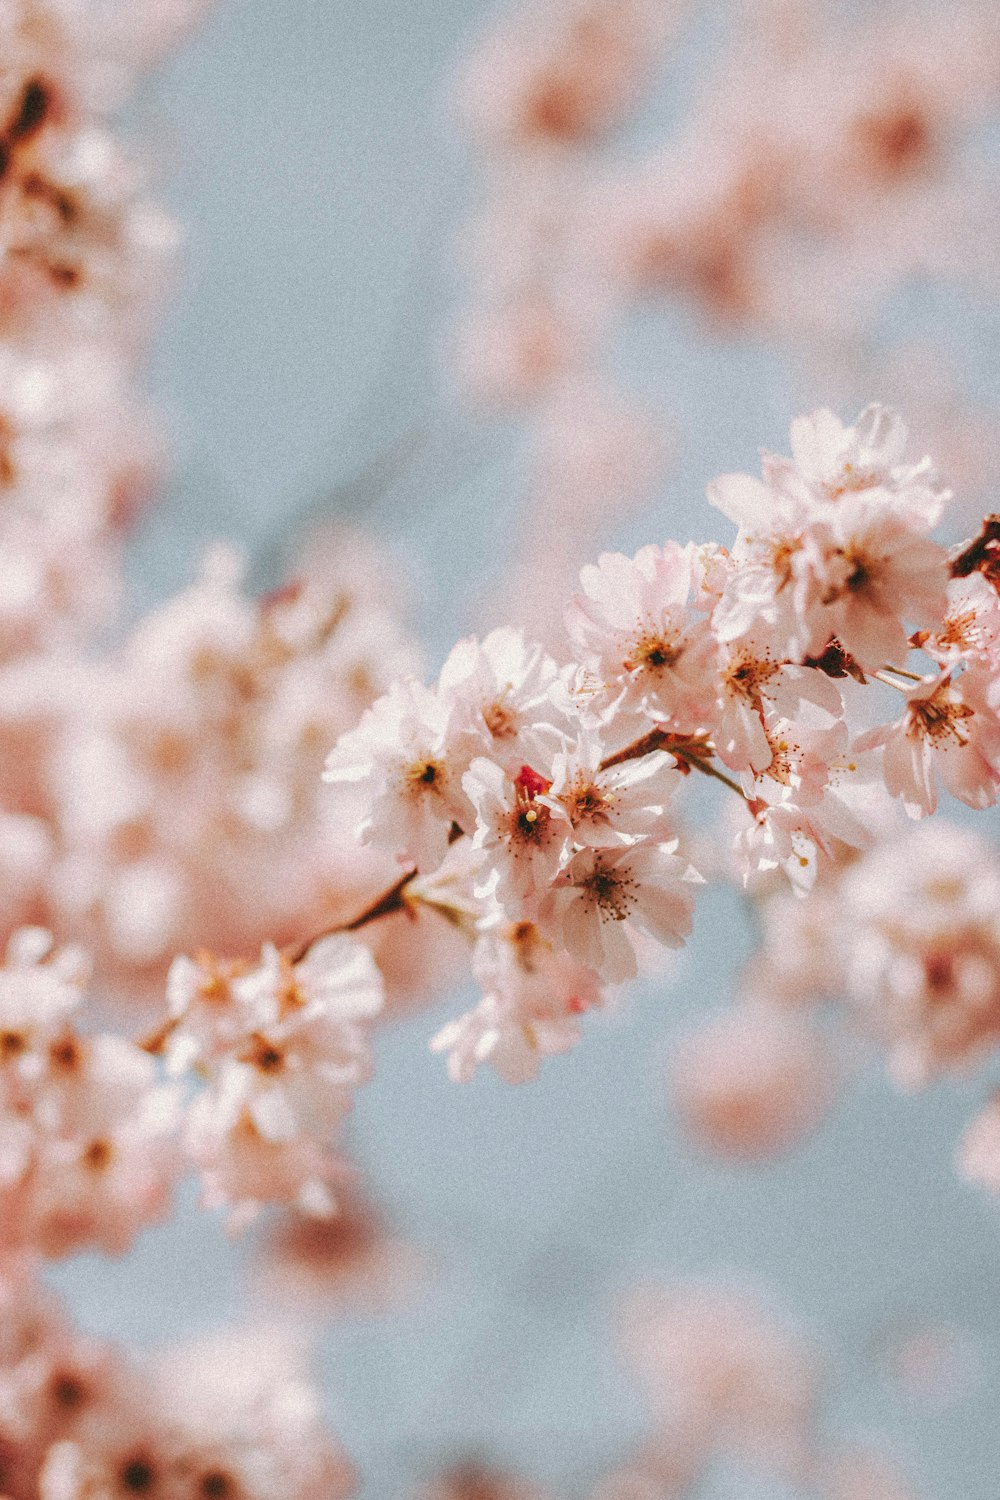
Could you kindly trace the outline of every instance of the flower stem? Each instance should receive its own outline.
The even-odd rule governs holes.
[[[899,669],[892,667],[887,667],[878,670],[871,674],[873,678],[905,695],[910,692],[910,683],[898,681],[895,677],[889,675],[889,673],[898,673]],[[900,675],[910,679],[914,682],[921,682],[922,678],[908,672]]]
[[[321,939],[339,933],[354,932],[381,918],[407,909],[406,889],[417,874],[416,869],[410,869],[394,884],[353,919],[332,925],[306,939],[289,953],[289,959],[294,964],[300,962]]]
[[[738,783],[707,760],[696,756],[692,756],[685,761],[689,766],[703,774],[719,781],[733,791],[743,800],[747,800],[744,792]]]
[[[622,749],[601,761],[600,769],[605,770],[660,749],[666,750],[676,758],[684,770],[694,769],[721,782],[746,801],[745,795],[738,783],[711,763],[715,754],[714,747],[705,735],[671,735],[662,729],[654,728]]]
[[[893,673],[897,676],[907,679],[914,682],[920,682],[924,678],[919,674],[903,669],[891,664],[884,664],[880,671]],[[879,673],[874,674],[878,677]]]

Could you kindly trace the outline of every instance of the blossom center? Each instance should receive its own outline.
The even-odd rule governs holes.
[[[561,796],[560,800],[573,824],[606,817],[613,807],[616,799],[614,795],[600,786],[584,772],[580,770],[576,775],[572,783]]]
[[[731,662],[725,672],[724,683],[726,687],[734,696],[745,698],[756,710],[761,708],[761,687],[779,671],[779,664],[773,660],[755,658],[748,655],[740,655]]]
[[[591,874],[580,884],[587,904],[596,908],[602,920],[625,921],[635,901],[635,882],[625,871],[597,862]]]
[[[518,732],[518,718],[502,695],[483,708],[482,715],[485,724],[491,736],[495,739],[513,738]]]
[[[128,1494],[146,1494],[151,1492],[156,1482],[156,1474],[153,1466],[146,1458],[136,1456],[129,1459],[122,1465],[118,1476],[121,1489]]]
[[[911,703],[908,712],[907,734],[919,734],[935,742],[952,739],[961,747],[969,742],[969,736],[962,722],[974,716],[974,710],[964,703],[948,698],[939,692],[930,698]]]
[[[261,1034],[255,1034],[251,1039],[252,1045],[240,1056],[239,1060],[250,1064],[266,1075],[280,1071],[284,1064],[284,1055],[280,1048]]]
[[[930,152],[932,144],[931,132],[926,118],[915,105],[904,104],[882,115],[868,116],[860,121],[858,129],[863,143],[878,169],[887,177],[902,176],[918,165]]]
[[[9,1061],[18,1056],[24,1051],[27,1045],[25,1036],[19,1032],[8,1030],[0,1032],[0,1061]]]
[[[412,794],[419,796],[429,792],[440,792],[445,779],[445,770],[441,764],[429,757],[421,757],[408,767],[405,776],[406,787]]]
[[[671,628],[669,620],[665,618],[658,625],[652,621],[639,622],[639,627],[627,651],[623,664],[623,670],[627,672],[639,672],[646,671],[657,673],[674,668],[683,654],[685,646],[682,630]]]
[[[101,1172],[107,1169],[113,1159],[113,1149],[111,1144],[107,1139],[99,1138],[90,1142],[83,1152],[83,1163],[94,1172]]]

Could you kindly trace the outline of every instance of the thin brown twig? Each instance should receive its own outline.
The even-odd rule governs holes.
[[[335,924],[310,937],[291,950],[288,956],[293,964],[300,962],[306,955],[322,938],[344,932],[356,931],[378,919],[407,909],[405,893],[408,885],[418,873],[415,868],[407,871],[388,889],[353,919]]]

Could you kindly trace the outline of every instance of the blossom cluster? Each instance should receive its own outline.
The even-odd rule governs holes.
[[[0,981],[0,1248],[60,1256],[90,1247],[118,1255],[131,1247],[137,1231],[166,1217],[173,1188],[187,1162],[199,1171],[206,1207],[228,1206],[234,1224],[249,1222],[263,1204],[290,1204],[304,1214],[329,1215],[334,1209],[333,1183],[345,1171],[331,1150],[337,1129],[372,1068],[366,1025],[383,1005],[383,982],[369,950],[347,934],[324,939],[297,963],[268,946],[258,965],[221,965],[208,957],[175,960],[168,981],[169,1017],[164,1027],[141,1045],[113,1033],[82,1030],[80,1020],[88,986],[88,967],[77,949],[53,950],[48,933],[24,928],[13,937]],[[163,1080],[154,1057],[162,1054],[171,1083]]]
[[[891,1078],[901,1089],[918,1090],[947,1075],[965,1075],[987,1066],[1000,1044],[1000,860],[993,845],[970,829],[938,818],[912,826],[883,806],[873,847],[862,853],[846,850],[823,871],[808,901],[800,903],[778,888],[758,892],[761,940],[739,979],[739,1005],[696,1033],[678,1060],[675,1093],[682,1114],[699,1143],[736,1158],[759,1156],[793,1142],[819,1120],[831,1100],[836,1078],[837,1039],[817,1025],[818,1012],[835,1004],[850,1029],[885,1052]],[[994,1192],[1000,1189],[1000,1141],[994,1100],[971,1123],[957,1151],[963,1175]]]
[[[432,1041],[459,1081],[485,1063],[514,1083],[571,1046],[612,989],[687,940],[707,860],[682,811],[699,777],[736,800],[729,866],[765,898],[765,944],[746,977],[754,1001],[692,1041],[676,1060],[675,1094],[691,1131],[728,1156],[781,1150],[819,1120],[832,1095],[832,1056],[801,1002],[845,996],[910,1086],[989,1055],[1000,1039],[1000,875],[994,855],[940,823],[869,848],[895,808],[913,820],[935,811],[939,787],[980,809],[1000,791],[1000,520],[952,553],[934,536],[950,497],[929,460],[908,461],[900,419],[872,406],[848,429],[826,410],[793,423],[790,458],[764,454],[762,476],[724,475],[708,498],[738,529],[731,546],[664,543],[585,567],[554,655],[558,580],[617,503],[649,489],[663,453],[651,426],[596,373],[609,329],[638,295],[668,287],[736,325],[783,332],[815,317],[818,285],[861,282],[877,223],[883,292],[914,270],[970,261],[929,224],[969,228],[957,182],[961,141],[996,104],[997,29],[978,9],[946,30],[873,27],[850,57],[803,27],[778,68],[763,48],[752,93],[724,69],[685,139],[641,168],[588,176],[591,148],[630,111],[676,30],[676,0],[556,0],[499,26],[465,75],[459,109],[492,174],[492,203],[468,237],[480,301],[458,343],[464,380],[482,395],[537,403],[537,514],[513,581],[533,581],[540,645],[508,626],[458,644],[429,688],[400,622],[397,585],[374,546],[345,531],[313,536],[286,585],[258,599],[228,548],[211,549],[199,580],[97,650],[121,592],[120,541],[158,478],[157,426],[135,390],[177,235],[110,123],[142,72],[194,17],[199,0],[9,0],[0,10],[0,930],[9,943],[0,975],[0,1492],[6,1500],[334,1500],[353,1491],[351,1466],[325,1432],[297,1347],[253,1330],[141,1363],[72,1330],[40,1285],[41,1262],[89,1249],[120,1255],[165,1215],[186,1170],[235,1229],[280,1208],[259,1300],[322,1304],[338,1264],[388,1283],[411,1275],[338,1154],[343,1121],[373,1070],[372,1030],[399,992],[413,996],[443,939],[467,939],[482,999]],[[599,1485],[593,1500],[683,1494],[718,1453],[736,1453],[835,1499],[906,1492],[887,1460],[816,1449],[818,1374],[813,1351],[753,1299],[705,1291],[643,1300],[625,1341],[655,1413],[650,1445]],[[1000,1186],[1000,1102],[991,1102],[960,1148],[967,1175]],[[139,1040],[97,1025],[102,1007],[135,1016],[166,988],[166,1008]],[[475,1466],[441,1476],[439,1496],[503,1493]],[[738,1051],[742,1093],[725,1064]]]
[[[337,1163],[330,1153],[330,1140],[351,1106],[355,1089],[369,1079],[372,1066],[369,1040],[363,1024],[377,1014],[384,1002],[381,976],[368,949],[344,933],[320,940],[297,964],[272,946],[266,947],[257,966],[221,965],[210,957],[175,960],[168,977],[169,1021],[153,1049],[165,1051],[168,1072],[182,1075],[191,1069],[208,1083],[191,1104],[185,1124],[185,1151],[201,1172],[205,1206],[234,1205],[234,1222],[246,1222],[263,1203],[292,1203],[300,1212],[322,1217],[334,1212]]]
[[[157,1083],[155,1063],[140,1048],[118,1035],[84,1033],[77,1022],[88,978],[80,952],[68,949],[52,952],[49,935],[37,929],[24,929],[12,941],[5,968],[0,969],[0,1138],[2,1142],[0,1193],[0,1246],[58,1257],[89,1246],[120,1254],[131,1246],[138,1229],[165,1217],[180,1163],[174,1140],[178,1104],[174,1090]]]
[[[3,75],[0,81],[0,386],[0,663],[31,651],[63,651],[88,638],[107,621],[119,593],[118,549],[122,530],[151,492],[161,458],[154,423],[134,390],[162,283],[177,241],[173,223],[144,193],[143,174],[111,130],[109,119],[155,56],[176,38],[198,8],[192,1],[81,6],[60,0],[11,0],[0,17]]]
[[[873,1445],[839,1441],[822,1431],[818,1419],[828,1373],[818,1346],[762,1293],[719,1281],[647,1285],[632,1292],[622,1310],[620,1343],[627,1365],[641,1386],[652,1416],[652,1429],[643,1447],[630,1460],[599,1483],[592,1500],[641,1500],[690,1494],[716,1457],[725,1457],[758,1476],[765,1476],[828,1500],[909,1500],[911,1487],[891,1458]]]
[[[259,1328],[214,1337],[138,1360],[105,1342],[75,1331],[52,1295],[42,1289],[26,1262],[11,1260],[0,1269],[0,1478],[8,1500],[93,1500],[152,1494],[189,1500],[245,1498],[249,1500],[337,1500],[354,1492],[354,1471],[323,1427],[317,1393],[301,1349],[286,1337]]]
[[[906,430],[893,412],[870,406],[850,428],[824,410],[793,423],[790,458],[764,453],[762,477],[726,475],[709,485],[709,499],[739,527],[733,546],[649,545],[632,557],[608,553],[581,574],[582,587],[565,612],[572,659],[559,663],[509,628],[458,644],[431,689],[411,678],[399,682],[337,743],[324,774],[361,800],[360,839],[395,856],[408,871],[396,888],[397,905],[429,904],[447,912],[475,938],[473,967],[485,990],[483,1002],[436,1038],[461,1079],[487,1058],[511,1079],[532,1076],[540,1055],[563,1050],[576,1039],[580,1013],[600,1003],[602,987],[634,977],[645,940],[676,948],[688,937],[698,883],[677,814],[678,792],[692,770],[725,784],[743,804],[732,855],[745,880],[781,870],[800,895],[812,888],[820,861],[871,842],[871,807],[897,797],[912,818],[935,810],[938,780],[973,808],[993,804],[1000,788],[999,612],[989,531],[953,557],[932,535],[948,498],[928,460],[905,462]],[[900,717],[878,724],[883,686],[902,698]],[[917,649],[932,668],[919,673],[902,664]]]
[[[0,751],[11,832],[0,840],[0,864],[11,862],[11,920],[33,920],[73,934],[94,954],[102,979],[132,1007],[142,993],[160,999],[165,971],[175,953],[202,947],[223,953],[246,953],[267,933],[280,944],[303,937],[341,910],[347,915],[392,866],[346,854],[346,838],[319,780],[324,749],[399,672],[413,668],[416,657],[391,602],[392,580],[375,547],[342,533],[329,546],[318,542],[296,578],[274,594],[255,599],[242,583],[240,560],[221,547],[206,556],[201,578],[141,619],[118,650],[88,662],[29,658],[0,674]]]
[[[528,425],[523,537],[512,562],[517,601],[484,618],[512,620],[549,644],[558,637],[552,589],[567,589],[582,561],[602,544],[616,515],[647,497],[672,455],[678,403],[623,388],[618,350],[630,350],[636,312],[667,304],[682,308],[714,336],[762,338],[791,357],[810,394],[852,402],[866,389],[887,392],[923,421],[950,473],[971,474],[970,491],[995,467],[997,413],[971,411],[959,379],[942,394],[943,351],[886,350],[883,311],[894,295],[917,280],[995,294],[994,179],[977,147],[1000,104],[1000,28],[989,0],[960,0],[944,17],[919,4],[839,8],[798,0],[716,6],[710,48],[701,26],[697,49],[684,50],[685,23],[706,9],[672,0],[546,0],[510,6],[470,50],[454,81],[456,113],[474,154],[479,193],[459,242],[469,290],[456,319],[452,364],[461,391],[474,404],[524,414]],[[634,131],[626,128],[655,78],[659,94]],[[664,130],[657,109],[667,91],[680,101]],[[549,545],[532,545],[543,528]]]
[[[164,1087],[159,1063],[123,1036],[87,1032],[88,1015],[107,1003],[134,1017],[160,1004],[170,962],[179,953],[249,954],[266,934],[285,952],[341,913],[345,919],[392,870],[391,859],[359,857],[319,778],[325,749],[416,656],[400,622],[398,581],[376,544],[347,529],[315,534],[283,587],[257,598],[244,583],[242,562],[224,546],[209,550],[200,579],[126,629],[120,613],[123,535],[159,478],[160,455],[155,423],[135,389],[177,237],[173,224],[146,195],[145,175],[118,143],[112,119],[143,73],[198,14],[199,0],[12,0],[0,17],[5,56],[0,90],[0,648],[0,948],[11,941],[9,965],[0,971],[0,1003],[10,1014],[2,1102],[3,1242],[59,1255],[88,1245],[118,1252],[167,1208],[170,1187],[188,1160],[202,1172],[205,1198],[247,1218],[261,1201],[329,1210],[333,1131],[371,1063],[357,1020],[381,1008],[383,984],[367,948],[344,939],[304,961],[300,1006],[293,961],[271,976],[269,947],[255,989],[249,966],[239,964],[231,1016],[204,1051],[195,1046],[173,971],[168,1066],[179,1082]],[[391,997],[418,993],[436,937],[384,924],[361,939],[378,951]],[[266,1103],[245,1081],[260,1074],[247,1060],[265,1032],[284,1058]],[[88,952],[96,977],[88,987],[71,948],[52,957],[35,928]],[[297,1072],[296,1106],[276,1111]],[[111,622],[119,628],[112,648],[97,633]]]
[[[730,329],[754,328],[802,349],[840,345],[869,327],[887,295],[916,275],[981,280],[990,273],[983,208],[995,190],[968,147],[996,110],[1000,35],[992,6],[968,0],[945,17],[901,5],[887,15],[863,8],[849,18],[806,4],[765,3],[731,8],[721,54],[701,70],[693,102],[663,144],[611,160],[594,150],[635,106],[689,7],[624,0],[548,0],[544,6],[513,7],[472,50],[455,84],[458,113],[486,169],[485,204],[469,235],[472,294],[458,343],[458,365],[468,388],[481,398],[529,402],[599,356],[609,330],[636,298],[659,295],[689,301],[704,315]]]

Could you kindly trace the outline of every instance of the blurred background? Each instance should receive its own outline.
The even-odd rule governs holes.
[[[646,1276],[717,1275],[768,1289],[831,1355],[828,1425],[841,1437],[875,1438],[906,1465],[925,1500],[995,1500],[1000,1459],[1000,1218],[993,1204],[956,1180],[951,1155],[977,1088],[949,1082],[910,1099],[891,1089],[877,1060],[864,1066],[817,1133],[786,1158],[739,1168],[707,1162],[670,1119],[664,1077],[672,1041],[699,1016],[724,1004],[753,937],[739,895],[715,884],[702,896],[693,941],[668,972],[636,987],[619,1013],[593,1019],[583,1045],[516,1090],[485,1074],[458,1088],[425,1045],[456,997],[380,1032],[376,1081],[363,1093],[350,1130],[351,1147],[380,1206],[421,1259],[420,1289],[395,1310],[336,1318],[323,1335],[322,1360],[331,1421],[364,1476],[363,1497],[407,1495],[439,1466],[474,1454],[518,1469],[573,1496],[640,1440],[647,1419],[613,1348],[613,1324],[622,1293]],[[138,609],[190,580],[205,542],[222,535],[239,541],[261,586],[278,579],[289,541],[324,514],[371,524],[397,555],[410,590],[408,612],[433,671],[455,637],[503,616],[491,594],[530,541],[544,555],[546,531],[523,512],[530,462],[523,420],[471,412],[447,372],[446,352],[465,284],[457,247],[482,179],[447,101],[457,61],[495,12],[476,0],[372,0],[345,6],[316,0],[219,0],[192,42],[145,87],[130,126],[165,175],[164,194],[184,229],[183,266],[152,362],[151,389],[170,426],[173,465],[167,493],[133,540],[129,575]],[[722,537],[727,524],[705,504],[704,483],[721,470],[756,470],[759,445],[785,452],[790,416],[826,400],[845,416],[881,393],[834,363],[796,361],[776,339],[710,325],[692,305],[669,301],[631,311],[617,329],[608,359],[659,422],[669,459],[650,499],[587,530],[582,553],[666,538]],[[143,1344],[218,1325],[239,1309],[247,1252],[189,1204],[170,1227],[149,1233],[121,1265],[84,1256],[52,1273],[86,1326]],[[999,401],[1000,317],[989,296],[920,278],[895,288],[878,316],[877,341],[930,343],[959,366],[963,398],[979,412]],[[625,134],[641,146],[679,119],[734,22],[731,9],[710,4],[694,17]],[[786,1500],[794,1492],[726,1465],[712,1474],[705,1500]],[[930,1372],[906,1375],[912,1349],[929,1349]],[[985,122],[976,148],[989,160],[995,126]],[[960,1364],[948,1379],[933,1361]]]

